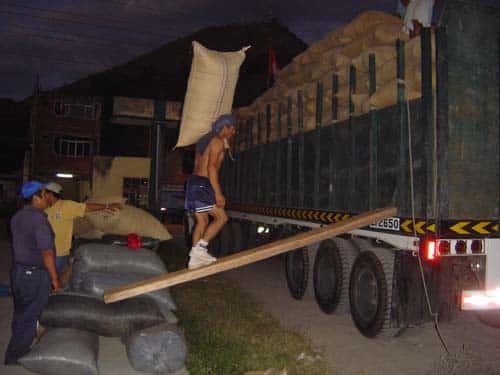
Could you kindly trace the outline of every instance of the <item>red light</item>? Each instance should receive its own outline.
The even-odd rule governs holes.
[[[431,261],[435,260],[437,255],[436,252],[436,242],[434,241],[428,241],[426,245],[425,254],[425,259]]]
[[[476,254],[478,253],[482,253],[483,251],[483,246],[482,241],[478,240],[474,240],[473,242],[472,240],[471,249],[472,253]]]
[[[450,245],[449,241],[440,241],[438,246],[439,254],[449,254],[450,250]]]
[[[455,252],[458,254],[465,254],[466,252],[467,246],[465,241],[464,240],[460,240],[456,242],[455,247]]]

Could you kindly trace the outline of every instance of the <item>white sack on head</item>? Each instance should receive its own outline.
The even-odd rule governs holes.
[[[207,49],[197,42],[193,40],[193,59],[184,103],[179,136],[176,147],[188,146],[197,142],[200,138],[211,130],[212,123],[221,115],[231,113],[235,90],[239,74],[239,69],[245,58],[245,52],[249,46],[235,52],[220,52]]]

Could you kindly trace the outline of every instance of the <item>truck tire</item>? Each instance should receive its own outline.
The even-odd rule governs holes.
[[[350,271],[356,254],[356,250],[349,241],[341,238],[334,238],[334,239],[323,241],[320,245],[314,261],[314,270],[313,277],[314,293],[316,301],[321,310],[329,315],[335,312],[345,313],[349,311],[349,291],[348,287]]]
[[[299,300],[303,298],[307,288],[309,276],[309,256],[307,248],[301,248],[296,250],[286,253],[285,258],[285,265],[286,277],[288,288],[293,298]]]
[[[215,256],[222,257],[227,255],[232,251],[234,244],[231,227],[230,223],[227,223],[222,229],[218,237],[219,237],[219,250],[217,255],[214,254]]]
[[[242,226],[242,244],[243,248],[248,249],[255,247],[257,244],[257,226],[255,223],[251,222],[245,222]]]
[[[359,251],[364,251],[369,250],[374,247],[371,241],[371,240],[355,236],[352,236],[351,240],[350,240],[353,244]]]
[[[392,292],[394,265],[394,253],[386,249],[378,248],[373,248],[370,250],[366,250],[360,253],[354,262],[351,274],[349,291],[350,297],[351,314],[354,322],[359,331],[365,336],[371,338],[377,336],[392,337],[398,332],[391,327]]]
[[[229,252],[236,253],[241,251],[245,248],[243,244],[243,238],[242,223],[238,221],[234,221],[230,223],[231,227],[231,232],[233,239],[233,247],[231,251]]]
[[[184,237],[185,243],[187,248],[190,249],[192,245],[192,233],[193,225],[192,221],[193,219],[186,211],[183,217],[183,223]]]
[[[216,257],[219,257],[220,253],[220,233],[219,235],[212,239],[209,243],[208,248],[208,252],[212,255]]]

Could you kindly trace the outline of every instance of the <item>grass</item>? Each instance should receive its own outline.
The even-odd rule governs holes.
[[[328,366],[318,353],[313,350],[310,343],[301,335],[286,329],[247,294],[222,275],[216,275],[211,277],[172,287],[172,293],[179,307],[177,314],[180,319],[179,325],[184,331],[189,351],[186,366],[192,375],[234,375],[243,374],[248,371],[265,370],[271,368],[279,369],[286,368],[290,375],[321,375],[330,373]],[[163,245],[159,252],[171,271],[185,267],[186,251],[181,246]]]

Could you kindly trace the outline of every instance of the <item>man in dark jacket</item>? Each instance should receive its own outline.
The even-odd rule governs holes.
[[[5,356],[5,365],[17,364],[18,359],[29,352],[32,342],[36,335],[37,321],[43,308],[47,303],[51,286],[56,291],[60,289],[61,285],[56,271],[55,262],[54,235],[44,210],[48,207],[48,203],[44,185],[37,181],[29,181],[22,185],[21,194],[25,201],[25,206],[14,215],[11,221],[13,256],[13,266],[11,274],[11,283],[14,301],[14,310],[12,322],[12,335]]]

